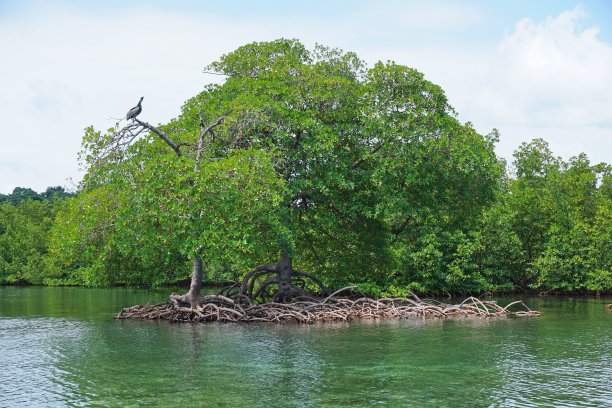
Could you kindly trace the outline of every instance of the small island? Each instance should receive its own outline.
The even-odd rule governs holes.
[[[372,317],[429,317],[505,315],[510,309],[470,296],[522,292],[599,294],[611,289],[610,255],[611,167],[607,164],[592,165],[583,153],[566,162],[553,155],[544,139],[521,144],[512,163],[513,175],[493,151],[500,134],[494,129],[485,136],[459,121],[443,90],[414,69],[390,61],[369,66],[354,53],[319,45],[310,51],[298,40],[280,40],[247,44],[211,63],[206,69],[225,78],[186,101],[179,116],[165,124],[150,125],[143,96],[115,127],[104,132],[88,127],[83,138],[79,162],[88,170],[75,195],[55,187],[29,201],[26,188],[3,197],[2,214],[14,213],[20,229],[36,223],[42,241],[32,248],[36,270],[5,268],[0,282],[58,285],[167,287],[185,282],[188,264],[192,265],[188,291],[171,295],[167,304],[123,309],[117,317],[167,319],[177,321],[284,321],[307,322]],[[234,282],[216,296],[201,296],[202,283]],[[421,296],[461,296],[454,305],[435,300],[421,300]],[[16,235],[6,250],[20,245],[31,246]],[[518,315],[536,313],[524,307]],[[13,256],[14,263],[30,262]]]
[[[41,2],[4,0],[0,5],[3,135],[0,172],[0,407],[371,407],[451,407],[612,406],[612,167],[610,160],[612,133],[612,36],[609,3],[587,0],[571,8],[560,2],[405,1],[272,2],[268,1]]]

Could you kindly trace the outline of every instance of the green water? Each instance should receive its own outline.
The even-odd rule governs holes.
[[[0,287],[0,407],[41,406],[159,406],[163,407],[236,406],[272,407],[397,406],[435,407],[522,406],[612,406],[612,314],[604,307],[612,298],[526,298],[526,303],[544,313],[538,318],[439,320],[287,326],[249,324],[173,325],[165,323],[113,320],[111,315],[121,307],[166,299],[167,293],[122,289],[36,288]]]

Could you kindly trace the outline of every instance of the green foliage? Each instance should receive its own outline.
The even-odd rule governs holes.
[[[0,284],[46,284],[48,277],[56,272],[55,266],[48,254],[47,247],[49,239],[49,233],[60,202],[41,199],[33,200],[29,189],[15,189],[14,195],[0,204]]]
[[[60,213],[53,234],[51,248],[65,272],[64,280],[92,286],[125,285],[160,285],[184,280],[189,274],[188,261],[194,256],[203,257],[210,280],[234,280],[247,263],[260,260],[262,251],[274,245],[276,237],[283,233],[268,208],[278,206],[281,200],[278,191],[282,190],[284,184],[276,177],[269,154],[251,149],[231,151],[222,159],[202,162],[197,171],[193,171],[193,159],[174,156],[167,152],[152,154],[156,146],[152,143],[141,143],[133,146],[123,160],[111,166],[96,166],[95,171],[88,174],[88,187]],[[107,137],[99,133],[91,133],[101,138]],[[94,136],[88,142],[96,143]]]
[[[30,200],[37,201],[60,200],[73,195],[70,193],[66,192],[64,188],[59,186],[48,187],[45,192],[40,194],[29,188],[16,187],[11,194],[5,195],[0,193],[0,203],[8,202],[16,206],[20,204],[21,202]]]
[[[50,243],[50,252],[62,273],[52,278],[55,284],[73,284],[91,286],[104,286],[112,284],[138,285],[143,283],[144,279],[154,277],[148,274],[143,260],[121,255],[119,250],[116,234],[117,224],[121,222],[121,215],[118,210],[121,192],[109,185],[83,191],[75,198],[68,201],[59,212],[53,228]]]
[[[159,257],[160,248],[164,250],[166,258],[176,254],[186,257],[198,256],[203,258],[208,271],[226,279],[233,278],[251,262],[260,258],[264,252],[274,246],[277,236],[281,234],[275,214],[268,209],[279,206],[281,199],[279,193],[284,185],[276,176],[268,155],[264,152],[249,149],[235,151],[220,160],[203,163],[194,175],[191,169],[192,163],[174,158],[161,157],[148,161],[136,177],[136,190],[132,190],[130,202],[122,206],[121,214],[123,221],[118,224],[117,235],[123,243],[119,250],[138,259],[154,259]]]
[[[179,116],[160,128],[185,151],[180,158],[155,134],[144,134],[128,141],[117,139],[117,128],[102,132],[89,127],[85,132],[80,160],[88,169],[80,195],[65,201],[53,227],[45,275],[37,280],[55,284],[114,285],[160,285],[184,280],[189,274],[189,259],[202,257],[209,281],[236,280],[256,264],[274,262],[281,247],[291,252],[295,267],[316,273],[330,287],[357,285],[362,292],[376,296],[406,296],[409,290],[434,294],[496,292],[532,289],[562,291],[602,291],[611,290],[611,257],[612,169],[606,164],[591,165],[584,154],[565,162],[552,154],[546,142],[538,139],[517,148],[511,175],[493,151],[499,132],[481,135],[468,123],[460,123],[441,88],[426,80],[422,72],[391,62],[380,62],[369,68],[353,53],[318,45],[309,51],[299,41],[282,39],[270,42],[251,43],[221,57],[205,69],[228,75],[223,83],[209,86],[185,103]],[[61,191],[49,189],[41,196],[24,188],[1,200],[17,203],[63,196]],[[194,166],[200,128],[223,117],[223,122],[203,139],[200,166]],[[26,279],[7,271],[5,281]]]
[[[554,190],[555,211],[551,215],[552,221],[549,233],[550,237],[544,250],[534,262],[534,269],[539,273],[535,286],[548,290],[565,292],[588,291],[606,291],[612,289],[612,200],[609,194],[609,187],[612,180],[610,176],[610,166],[604,165],[590,166],[586,156],[581,155],[571,159],[569,163],[563,164],[563,170],[549,187]]]
[[[442,291],[446,286],[447,264],[457,251],[460,239],[446,244],[446,235],[463,236],[476,221],[480,209],[494,199],[503,169],[493,151],[495,136],[481,136],[468,124],[459,124],[441,88],[428,81],[416,70],[392,63],[379,63],[370,69],[354,54],[319,46],[310,52],[295,40],[279,40],[275,42],[250,44],[224,56],[207,68],[230,76],[223,84],[210,87],[184,105],[182,115],[166,127],[175,138],[182,139],[198,132],[197,112],[205,112],[207,119],[227,115],[229,125],[217,133],[208,150],[213,157],[224,156],[228,146],[247,146],[277,152],[276,171],[286,182],[285,206],[274,210],[288,213],[279,215],[288,233],[286,244],[294,248],[294,263],[323,277],[332,286],[348,283],[384,286],[413,284],[426,291]]]
[[[515,289],[535,288],[546,291],[565,292],[606,291],[612,289],[610,278],[612,264],[610,259],[612,236],[609,220],[612,215],[610,208],[610,166],[605,164],[591,165],[584,153],[572,158],[567,162],[553,155],[545,141],[537,139],[529,143],[525,143],[516,151],[514,165],[516,178],[509,181],[508,190],[501,195],[494,207],[497,214],[497,229],[495,235],[489,235],[500,244],[499,251],[485,250],[490,263],[503,281],[513,284]]]
[[[496,202],[482,213],[476,228],[471,234],[477,246],[474,256],[474,262],[477,270],[485,283],[481,290],[492,292],[508,292],[522,289],[520,285],[525,279],[526,268],[524,251],[519,237],[513,227],[515,214],[508,204],[508,198],[506,193],[501,193]]]

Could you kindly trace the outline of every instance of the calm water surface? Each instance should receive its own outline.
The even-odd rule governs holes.
[[[125,289],[35,288],[0,287],[0,407],[127,406],[223,406],[320,407],[325,406],[510,407],[532,406],[571,407],[612,407],[612,314],[604,307],[612,298],[527,298],[526,303],[544,313],[536,318],[440,320],[298,326],[214,324],[208,325],[172,325],[164,323],[112,320],[112,315],[121,307],[166,299],[168,294]],[[512,299],[500,299],[500,303],[507,303]]]

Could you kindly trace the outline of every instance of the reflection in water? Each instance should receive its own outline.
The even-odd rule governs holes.
[[[165,323],[111,320],[112,313],[124,306],[162,299],[166,295],[143,291],[111,290],[102,291],[64,288],[0,288],[0,406],[242,406],[246,405],[307,407],[383,405],[402,406],[608,406],[612,404],[609,382],[612,377],[611,316],[602,305],[612,300],[578,299],[530,299],[530,305],[544,312],[541,317],[524,319],[500,319],[426,320],[297,326],[213,324],[209,325],[173,325]],[[26,308],[27,297],[38,300]]]

